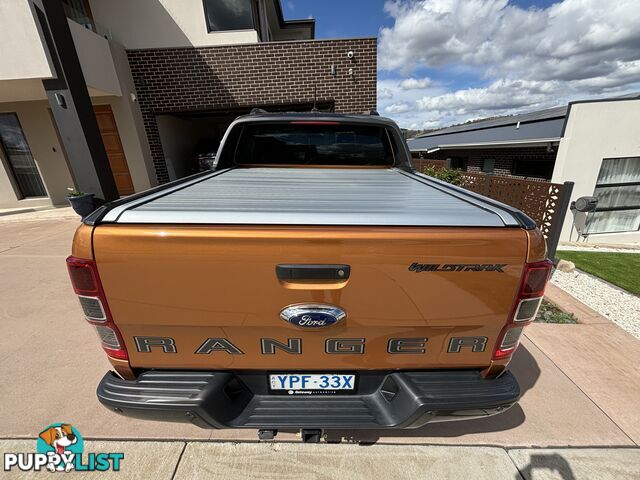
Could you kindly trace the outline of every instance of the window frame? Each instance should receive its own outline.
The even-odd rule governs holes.
[[[367,168],[393,168],[398,166],[398,154],[396,142],[390,129],[383,125],[377,125],[363,124],[355,122],[336,122],[338,126],[365,127],[370,127],[379,129],[382,136],[380,139],[383,144],[388,146],[393,162],[392,164],[359,165],[354,163],[354,165],[337,163],[318,164],[296,163],[286,163],[282,164],[274,163],[246,163],[237,161],[241,142],[245,134],[247,127],[258,127],[267,125],[284,126],[290,126],[291,121],[275,121],[273,122],[265,122],[249,123],[241,126],[237,138],[234,138],[235,145],[231,164],[235,167],[288,167],[301,165],[312,166],[330,167]]]
[[[0,111],[0,116],[13,116],[27,147],[29,156],[37,173],[39,183],[43,193],[42,195],[26,195],[20,183],[6,146],[0,135],[0,156],[4,167],[15,194],[18,200],[45,198],[49,198],[49,193],[45,184],[42,174],[33,154],[23,127],[17,112],[5,111]]]
[[[257,31],[259,39],[261,34],[260,21],[260,15],[257,0],[249,0],[251,9],[252,28],[227,29],[223,30],[219,30],[211,29],[209,24],[208,17],[209,19],[208,13],[207,0],[202,0],[204,17],[205,26],[207,30],[207,33],[239,32]]]
[[[592,195],[597,198],[598,189],[636,186],[640,187],[640,180],[625,182],[603,183],[598,183],[605,161],[612,160],[637,159],[640,163],[640,156],[628,156],[624,157],[609,157],[601,159],[600,167]],[[640,215],[640,204],[636,205],[625,205],[619,206],[597,207],[596,208],[593,213],[613,212],[632,211],[639,211],[638,215]],[[634,232],[640,231],[640,221],[637,229],[600,231],[590,231],[590,225],[593,221],[588,218],[586,226],[586,233],[590,235],[607,234]]]
[[[84,27],[96,33],[97,33],[97,29],[94,17],[88,0],[81,0],[83,4],[84,12],[87,18],[90,20],[89,24],[79,22],[77,19],[67,15],[67,12],[65,12],[67,18]],[[74,8],[63,0],[62,0],[63,8],[65,4],[70,8]]]

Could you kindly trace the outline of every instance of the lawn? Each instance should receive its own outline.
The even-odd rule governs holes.
[[[613,253],[591,252],[565,251],[557,251],[557,256],[562,259],[570,261],[574,263],[578,269],[589,273],[613,284],[628,291],[636,294],[640,294],[640,253]]]

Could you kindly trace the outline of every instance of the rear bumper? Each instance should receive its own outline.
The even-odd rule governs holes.
[[[483,417],[499,413],[511,407],[519,399],[520,391],[517,381],[508,370],[498,378],[485,379],[476,371],[374,372],[360,372],[356,393],[351,394],[324,396],[292,396],[269,393],[266,373],[249,373],[182,371],[150,371],[142,374],[135,380],[124,380],[110,372],[104,376],[97,389],[98,398],[106,407],[122,415],[144,419],[163,421],[190,422],[204,428],[254,428],[267,429],[308,428],[417,428],[432,420],[454,420]]]

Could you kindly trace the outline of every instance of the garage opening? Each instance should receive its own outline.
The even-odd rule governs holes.
[[[228,126],[239,116],[249,114],[253,108],[261,108],[269,112],[310,112],[314,106],[312,103],[272,106],[255,106],[235,109],[217,110],[174,112],[170,114],[161,114],[156,116],[163,152],[169,175],[170,180],[177,179],[212,168],[221,141]],[[331,112],[334,108],[333,102],[318,102],[315,107],[321,112]]]

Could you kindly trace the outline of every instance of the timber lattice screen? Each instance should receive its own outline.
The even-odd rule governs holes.
[[[519,209],[534,220],[547,239],[559,214],[559,201],[564,185],[543,181],[526,179],[515,177],[499,176],[473,172],[462,172],[463,181],[461,186],[469,190],[486,196]]]

